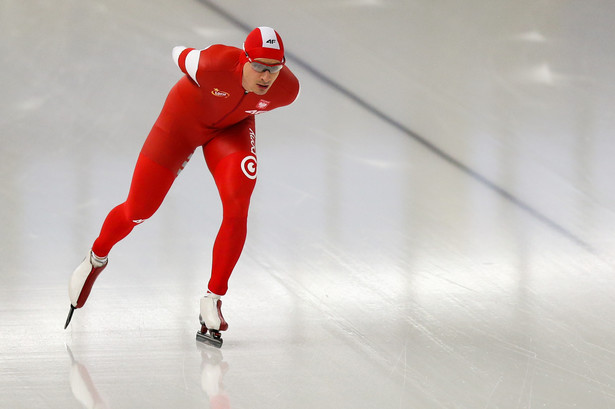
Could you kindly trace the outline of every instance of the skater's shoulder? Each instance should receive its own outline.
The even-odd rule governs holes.
[[[281,106],[290,104],[296,100],[300,92],[300,84],[297,78],[287,66],[285,66],[280,73],[273,86],[270,92],[280,100]]]
[[[209,71],[220,71],[235,70],[239,64],[242,51],[238,48],[221,44],[214,44],[201,51],[199,68]]]

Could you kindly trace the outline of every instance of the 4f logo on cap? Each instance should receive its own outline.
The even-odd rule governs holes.
[[[269,27],[259,27],[260,33],[261,31],[262,45],[265,49],[266,48],[280,49],[279,43],[278,43],[275,30]]]

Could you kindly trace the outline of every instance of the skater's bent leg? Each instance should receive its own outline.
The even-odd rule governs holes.
[[[228,287],[228,281],[242,251],[247,236],[247,219],[251,195],[255,186],[256,176],[255,172],[256,158],[251,152],[235,152],[219,161],[214,171],[214,178],[221,197],[223,209],[223,220],[213,247],[212,272],[208,288],[210,292],[219,295],[226,294]],[[247,166],[254,173],[246,173]]]
[[[133,176],[127,200],[123,203],[117,206],[109,213],[104,222],[101,231],[92,248],[93,253],[101,258],[107,256],[113,246],[128,235],[134,227],[152,216],[160,206],[176,177],[176,173],[162,166],[141,154],[138,159]]]

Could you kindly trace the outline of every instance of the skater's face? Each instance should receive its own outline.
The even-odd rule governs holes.
[[[253,92],[258,95],[265,95],[279,75],[281,67],[283,67],[283,63],[277,60],[261,58],[257,58],[244,64],[243,70],[242,83],[243,88],[248,92]]]

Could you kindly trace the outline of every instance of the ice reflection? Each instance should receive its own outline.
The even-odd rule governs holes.
[[[109,407],[98,391],[86,367],[75,359],[70,347],[67,344],[66,348],[71,360],[71,368],[70,370],[69,381],[73,395],[85,408],[100,409],[109,409]]]
[[[218,349],[197,342],[197,348],[201,358],[200,373],[200,386],[207,397],[209,404],[204,406],[213,409],[231,409],[230,398],[226,392],[223,380],[225,375],[229,369],[229,365],[224,359],[222,352]],[[91,409],[109,409],[111,408],[106,400],[99,391],[87,367],[76,359],[70,347],[66,344],[66,349],[71,361],[71,365],[69,373],[69,382],[72,393],[74,397],[84,408]]]
[[[223,379],[229,368],[229,364],[224,359],[221,350],[208,346],[202,344],[197,341],[197,347],[200,351],[202,360],[201,367],[201,386],[203,390],[208,397],[210,402],[211,409],[231,409],[230,400],[224,388]]]

